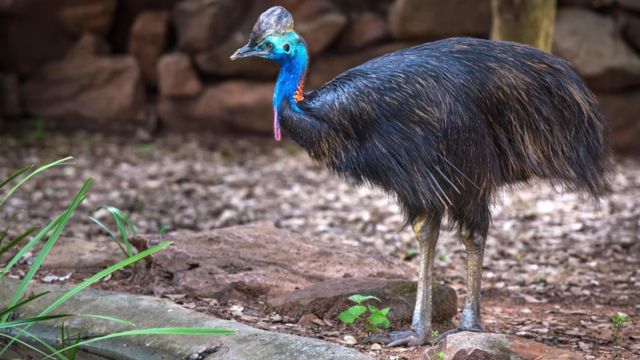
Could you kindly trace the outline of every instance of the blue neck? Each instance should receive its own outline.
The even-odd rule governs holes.
[[[300,110],[295,101],[294,100],[294,95],[298,87],[306,72],[308,64],[308,54],[305,46],[301,45],[296,47],[294,55],[278,61],[281,66],[275,87],[273,97],[273,106],[276,111],[279,109],[281,104],[284,99],[289,99],[293,109]]]

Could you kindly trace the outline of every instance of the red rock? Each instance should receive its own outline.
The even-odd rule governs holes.
[[[66,60],[67,59],[99,55],[105,55],[109,53],[109,46],[102,38],[95,34],[91,33],[85,33],[76,43],[65,55]]]
[[[64,127],[71,127],[75,129],[126,129],[138,125],[144,125],[144,94],[141,75],[135,59],[129,56],[96,56],[66,59],[46,65],[27,81],[22,88],[28,113],[41,117],[47,121],[54,121]]]
[[[191,97],[196,96],[202,92],[203,86],[194,69],[188,56],[181,53],[164,54],[158,62],[158,68],[159,88],[161,96],[180,97]]]
[[[337,37],[347,24],[347,20],[346,16],[336,11],[337,12],[329,12],[311,19],[306,20],[296,23],[296,29],[300,35],[304,38],[307,44],[308,50],[311,55],[319,54],[328,48]]]
[[[416,289],[416,283],[400,279],[384,279],[360,277],[348,278],[331,279],[315,283],[303,288],[275,297],[267,297],[267,304],[280,314],[297,317],[307,312],[316,314],[326,319],[334,319],[340,313],[353,304],[347,298],[354,294],[363,294],[377,296],[382,301],[372,303],[379,307],[392,307],[388,318],[393,321],[410,321],[415,303]],[[457,314],[457,298],[455,290],[445,285],[435,285],[433,291],[434,314],[432,319],[437,323],[444,323],[449,321]]]
[[[146,80],[152,84],[156,84],[157,80],[157,61],[165,49],[167,40],[168,24],[168,13],[165,11],[145,11],[137,17],[132,27],[129,40],[129,53],[135,57]]]
[[[72,36],[79,36],[84,33],[88,32],[92,32],[103,35],[107,35],[111,27],[113,17],[117,4],[117,0],[65,0],[63,5],[57,13],[57,18],[67,33]]]
[[[178,233],[172,235],[173,246],[151,256],[149,271],[145,274],[140,274],[140,279],[157,294],[172,293],[185,293],[205,297],[214,297],[222,301],[233,298],[244,299],[248,297],[254,299],[261,296],[274,297],[309,285],[316,282],[332,278],[372,276],[383,278],[405,276],[404,266],[393,262],[376,253],[369,253],[360,248],[355,248],[328,243],[313,239],[306,239],[298,235],[266,225],[232,227],[199,233]],[[139,236],[133,240],[138,249],[144,249],[163,240],[158,236]]]
[[[239,61],[230,61],[229,56],[237,49],[246,44],[248,37],[248,33],[238,31],[229,36],[219,47],[202,52],[197,53],[194,58],[196,66],[199,70],[208,74],[224,77],[243,77],[275,81],[279,68],[276,63],[268,60],[254,57],[246,58]]]
[[[435,346],[428,348],[425,352],[426,359],[437,359],[439,353],[444,353],[444,359],[459,360],[487,360],[510,359],[533,360],[579,360],[583,357],[565,350],[555,348],[530,340],[508,335],[485,333],[462,332],[450,335]]]
[[[613,19],[583,8],[560,8],[557,15],[553,44],[553,52],[569,61],[579,75],[583,77],[591,88],[595,90],[611,91],[629,88],[640,84],[640,57],[629,47],[616,29]]]
[[[174,8],[173,15],[173,19],[177,34],[178,40],[178,46],[181,50],[192,51],[203,51],[208,49],[217,47],[221,42],[241,24],[248,9],[249,5],[249,0],[190,0],[179,2]]]
[[[437,39],[455,36],[468,35],[487,37],[490,31],[491,19],[490,0],[471,1],[457,0],[444,1],[440,0],[397,0],[392,5],[389,11],[389,24],[392,35],[397,39]]]
[[[384,19],[380,16],[373,12],[363,12],[349,24],[343,32],[337,43],[337,48],[341,50],[351,50],[360,49],[386,39],[389,35],[388,27]]]
[[[231,80],[205,88],[199,96],[192,99],[161,97],[158,108],[159,115],[168,128],[177,131],[226,130],[236,130],[268,134],[273,133],[272,112],[272,103],[273,83],[265,83],[237,80]]]

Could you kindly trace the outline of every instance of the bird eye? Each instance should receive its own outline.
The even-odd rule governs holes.
[[[268,43],[267,41],[266,46],[269,51],[273,50],[273,44],[269,42]]]
[[[290,48],[290,45],[287,43],[286,42],[283,46],[283,48],[285,52],[289,52]]]

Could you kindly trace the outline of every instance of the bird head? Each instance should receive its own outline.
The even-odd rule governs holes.
[[[304,44],[302,39],[293,29],[294,24],[292,15],[283,7],[279,6],[274,6],[262,13],[253,28],[247,44],[236,51],[230,58],[232,60],[253,56],[261,57],[282,63],[294,58]]]

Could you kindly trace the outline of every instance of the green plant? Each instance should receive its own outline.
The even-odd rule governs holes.
[[[135,226],[128,216],[121,210],[112,206],[101,206],[96,209],[96,211],[102,209],[106,210],[112,217],[114,219],[117,230],[117,234],[110,228],[94,217],[89,217],[89,219],[97,225],[104,231],[114,240],[125,255],[130,258],[133,254],[133,247],[129,239],[130,238],[129,233],[134,236],[137,235],[137,230]]]
[[[439,360],[444,360],[445,357],[445,353],[441,351],[440,352],[439,351],[437,355],[438,359]]]
[[[349,297],[349,300],[357,304],[352,306],[338,315],[339,320],[346,324],[351,324],[357,320],[368,311],[369,315],[367,318],[367,326],[370,331],[374,331],[378,329],[385,329],[389,328],[391,324],[387,316],[391,308],[388,307],[381,309],[369,304],[365,306],[364,303],[371,300],[380,301],[380,299],[374,296],[368,295],[362,295],[356,294]]]
[[[4,266],[0,268],[0,287],[4,277],[19,261],[28,252],[33,250],[37,244],[44,243],[12,295],[6,308],[0,310],[0,337],[8,340],[0,350],[0,358],[13,343],[18,343],[42,355],[44,359],[55,357],[62,360],[74,360],[78,347],[93,342],[123,336],[147,334],[196,335],[222,335],[236,333],[232,330],[207,328],[165,328],[137,329],[108,334],[104,336],[82,341],[80,335],[74,340],[63,324],[61,330],[60,349],[56,349],[33,334],[29,332],[30,327],[37,323],[75,316],[93,317],[132,326],[130,322],[110,317],[92,314],[51,314],[55,309],[81,291],[111,274],[169,246],[170,242],[166,241],[123,260],[105,269],[77,284],[52,302],[35,316],[21,319],[14,316],[21,307],[37,299],[47,296],[49,291],[26,296],[29,284],[60,236],[73,214],[87,196],[92,180],[88,179],[82,186],[67,208],[42,229],[30,228],[8,241],[7,245],[1,246],[9,233],[9,225],[0,234],[0,255],[15,250],[16,252]],[[22,168],[0,183],[0,191],[12,182],[17,183],[0,195],[0,206],[31,178],[53,167],[67,164],[72,158],[68,157],[36,168],[32,165]],[[115,212],[120,218],[120,225],[130,230],[130,222],[119,210]],[[42,346],[49,354],[27,342],[25,338]],[[30,240],[21,247],[19,246],[31,236]]]
[[[435,344],[439,336],[440,335],[438,331],[435,330],[431,332],[431,344]]]
[[[615,345],[619,342],[620,336],[620,331],[629,324],[633,322],[628,315],[620,313],[614,315],[610,317],[611,325],[612,329],[614,330],[612,334],[612,341]]]

